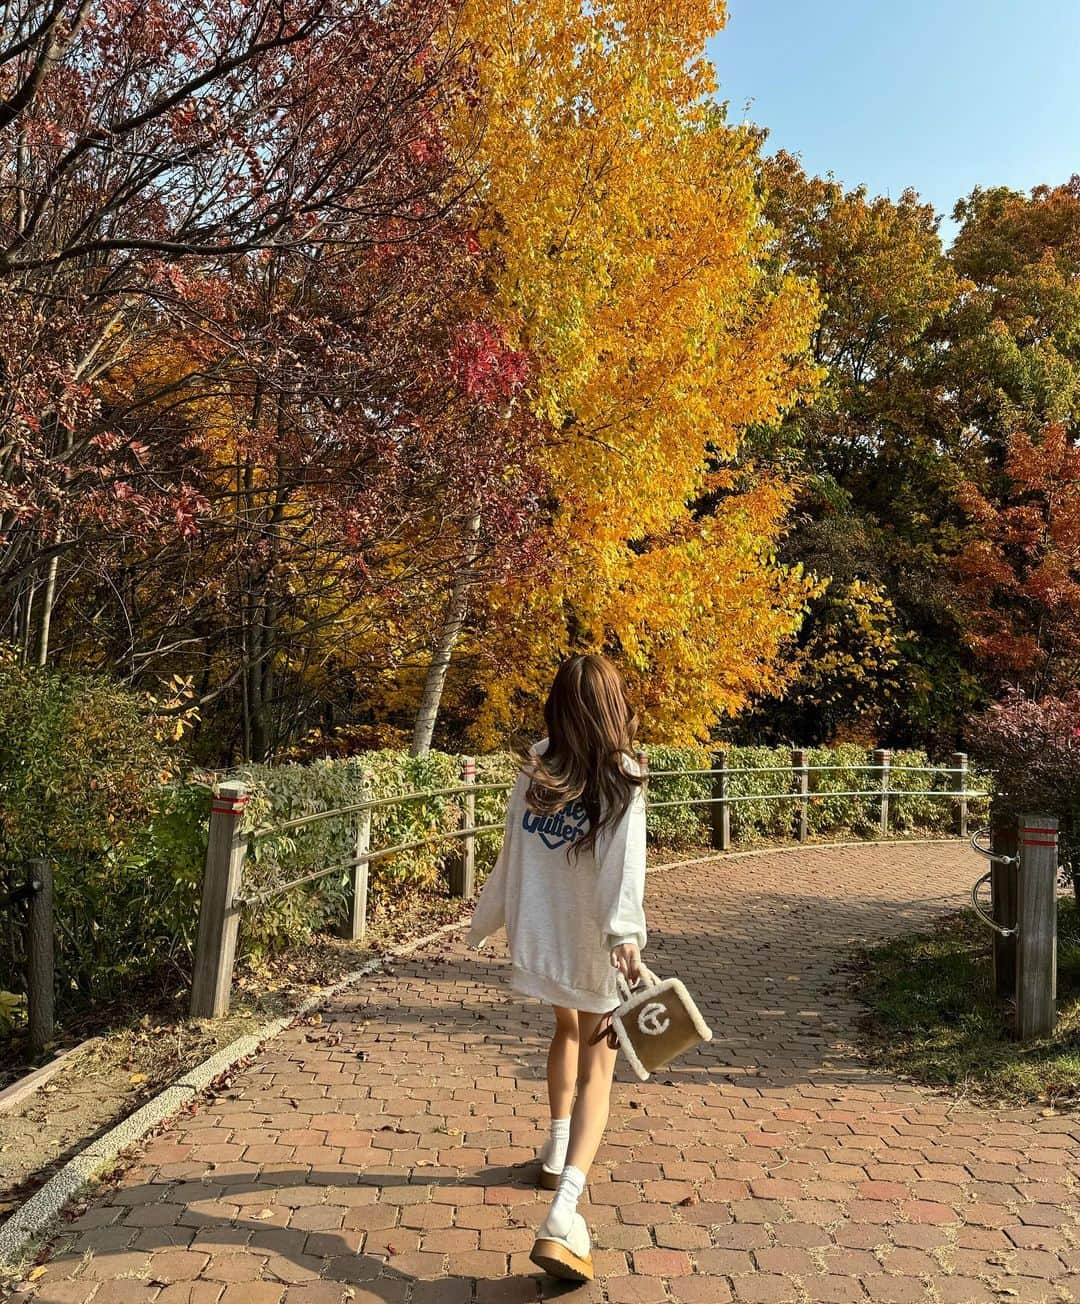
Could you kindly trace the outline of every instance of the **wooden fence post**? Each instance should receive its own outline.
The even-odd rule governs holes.
[[[460,865],[451,867],[449,878],[450,895],[455,897],[470,898],[475,894],[475,835],[467,832],[462,838],[462,852]],[[474,793],[467,792],[463,794],[463,827],[467,829],[475,825],[476,798]],[[476,785],[476,764],[475,757],[462,757],[460,777],[463,785]]]
[[[887,749],[876,749],[873,754],[873,763],[879,777],[879,786],[881,791],[879,828],[882,837],[887,837],[889,829],[889,806],[890,764],[891,752]]]
[[[1017,867],[1015,863],[1006,865],[991,860],[992,916],[997,923],[1006,928],[1015,928],[1017,920]],[[1004,937],[995,932],[992,945],[994,988],[998,999],[1014,999],[1016,991],[1017,940],[1015,935]],[[1017,826],[1014,820],[999,817],[992,823],[990,845],[993,855],[1015,857],[1017,852]]]
[[[967,792],[968,774],[968,758],[965,752],[957,752],[952,755],[952,767],[958,771],[953,777],[955,781],[954,785],[957,792],[962,794]],[[956,823],[958,835],[964,838],[968,837],[968,804],[966,796],[959,796],[956,800]]]
[[[712,767],[715,772],[713,778],[713,801],[710,806],[711,814],[711,844],[713,848],[723,851],[730,850],[730,815],[728,763],[728,754],[726,750],[719,750],[712,755]]]
[[[1020,815],[1018,831],[1019,848],[1017,970],[1016,999],[1018,1036],[1021,1042],[1047,1036],[1053,1031],[1055,1022],[1056,962],[1056,908],[1058,861],[1058,820],[1052,816]]]
[[[342,935],[349,940],[360,941],[365,937],[367,914],[369,875],[369,860],[372,813],[370,809],[359,812],[355,826],[353,860],[347,893],[347,914]],[[370,788],[366,780],[361,787],[366,801],[370,796]]]
[[[27,950],[27,1003],[29,1044],[32,1054],[40,1054],[53,1039],[55,1010],[54,923],[53,875],[51,861],[40,856],[29,861],[30,887],[26,944]]]
[[[794,776],[797,786],[796,790],[800,798],[798,812],[797,836],[798,842],[806,842],[808,835],[808,809],[809,775],[807,753],[806,749],[791,749],[791,759]]]
[[[240,912],[233,902],[240,892],[247,841],[241,830],[248,797],[243,783],[220,783],[212,798],[206,863],[203,879],[190,1008],[193,1018],[216,1018],[228,1013]]]

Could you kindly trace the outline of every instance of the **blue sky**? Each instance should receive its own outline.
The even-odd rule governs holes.
[[[945,217],[941,230],[947,241],[955,229],[947,218],[956,199],[978,185],[1004,184],[1023,191],[1040,182],[1059,183],[1080,170],[1080,0],[784,0],[728,0],[728,27],[709,45],[732,121],[752,120],[771,130],[766,150],[781,148],[800,155],[808,172],[833,173],[847,188],[865,182],[871,191],[896,197],[910,184]]]

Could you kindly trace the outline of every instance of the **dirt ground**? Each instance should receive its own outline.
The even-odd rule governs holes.
[[[390,949],[463,916],[469,907],[461,901],[433,895],[420,897],[395,914],[373,920],[363,945],[330,938],[300,952],[283,954],[259,969],[243,969],[236,976],[231,1013],[219,1021],[184,1018],[184,1000],[162,1001],[153,1012],[115,1020],[110,1028],[79,1023],[77,1033],[57,1045],[58,1051],[96,1034],[102,1037],[24,1101],[0,1114],[0,1222],[35,1191],[73,1154],[128,1115],[174,1079],[257,1026],[296,1007],[307,996]],[[17,1071],[0,1072],[0,1088],[19,1078]]]

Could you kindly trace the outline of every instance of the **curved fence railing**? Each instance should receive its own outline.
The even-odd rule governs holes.
[[[369,867],[376,862],[427,847],[460,841],[461,857],[449,866],[450,895],[469,897],[475,893],[476,837],[502,830],[502,821],[476,824],[476,795],[508,791],[512,782],[477,783],[474,759],[464,758],[460,785],[374,797],[247,830],[243,828],[248,796],[243,783],[219,783],[212,798],[209,833],[192,988],[191,1011],[195,1017],[218,1017],[228,1009],[238,928],[242,912],[293,889],[336,875],[346,875],[344,936],[359,941],[366,932]],[[872,764],[807,765],[805,751],[795,749],[791,766],[747,767],[728,766],[724,752],[715,754],[711,768],[649,771],[645,752],[637,757],[651,780],[685,778],[712,779],[708,794],[647,801],[647,811],[676,807],[707,807],[710,811],[710,843],[720,853],[731,849],[731,809],[739,803],[785,801],[793,804],[795,839],[807,841],[811,802],[836,798],[864,799],[875,804],[879,833],[889,834],[891,800],[915,797],[943,800],[954,804],[957,835],[967,837],[968,802],[989,794],[968,788],[967,756],[957,752],[952,766],[892,766],[888,751],[876,750]],[[285,834],[292,834],[329,820],[348,821],[351,832],[351,854],[306,873],[256,890],[244,884],[249,852],[261,842]],[[372,814],[382,808],[446,798],[461,800],[461,825],[381,847],[372,845]],[[872,788],[821,791],[812,786],[812,775],[826,772],[865,773],[875,776]],[[764,793],[731,792],[731,779],[764,774],[791,776],[787,790]],[[896,788],[891,783],[892,774],[913,773],[949,778],[950,788]]]

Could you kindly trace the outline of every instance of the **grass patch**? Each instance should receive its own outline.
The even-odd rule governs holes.
[[[991,935],[970,910],[944,917],[931,931],[901,937],[861,953],[855,965],[855,989],[868,1011],[862,1027],[864,1049],[873,1061],[902,1079],[1002,1103],[1036,1102],[1052,1106],[1080,1102],[1080,915],[1073,900],[1061,897],[1058,918],[1058,1023],[1053,1037],[1023,1046],[1012,1039],[1012,1004],[995,1001],[992,990]]]

